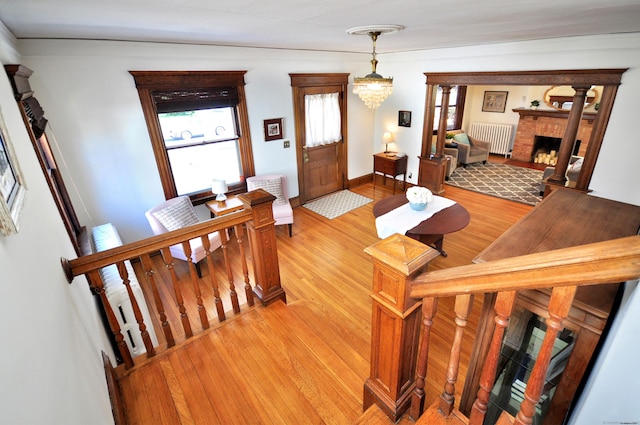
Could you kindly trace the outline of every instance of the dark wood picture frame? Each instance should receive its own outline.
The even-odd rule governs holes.
[[[494,112],[503,113],[505,112],[508,94],[508,91],[485,91],[484,94],[482,110],[484,112]]]
[[[7,129],[0,110],[0,236],[7,236],[18,233],[19,225],[19,218],[23,205],[26,187]]]
[[[278,118],[276,119],[268,119],[264,120],[264,133],[265,141],[279,140],[284,138],[283,127],[283,118]]]
[[[398,126],[405,127],[411,127],[411,111],[399,111],[398,116]]]

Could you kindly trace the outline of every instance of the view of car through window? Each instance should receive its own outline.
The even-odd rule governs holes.
[[[209,189],[212,178],[224,178],[229,186],[241,181],[242,175],[238,141],[239,135],[236,129],[234,107],[223,107],[210,109],[163,113],[158,114],[161,129],[178,195],[192,194]]]

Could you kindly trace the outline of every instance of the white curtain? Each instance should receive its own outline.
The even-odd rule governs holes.
[[[326,94],[305,95],[305,109],[306,147],[313,147],[337,142],[341,140],[341,117],[338,92]]]

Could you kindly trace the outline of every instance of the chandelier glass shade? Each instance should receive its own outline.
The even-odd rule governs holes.
[[[372,72],[364,77],[355,77],[354,82],[353,93],[357,94],[369,109],[377,109],[380,105],[393,91],[393,78],[385,78],[376,72],[378,62],[376,58],[376,42],[379,35],[384,33],[397,31],[403,27],[398,26],[389,26],[379,29],[372,28],[368,32],[365,26],[347,31],[352,34],[362,34],[366,33],[371,38],[373,45],[371,65]]]
[[[354,84],[353,93],[357,94],[369,109],[377,109],[380,105],[393,91],[393,78],[385,78],[376,73],[371,73],[364,77],[356,77],[354,80]]]

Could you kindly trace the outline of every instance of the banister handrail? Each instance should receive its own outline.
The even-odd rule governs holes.
[[[106,250],[69,260],[62,259],[63,267],[70,284],[74,277],[118,262],[132,259],[146,253],[150,253],[158,251],[165,247],[173,245],[211,233],[251,221],[252,214],[251,210],[242,210],[219,217],[211,219],[186,227]]]
[[[496,292],[516,290],[537,289],[564,286],[577,286],[623,282],[640,277],[640,235],[606,241],[504,259],[429,272],[416,277],[412,282],[411,297],[416,298],[453,296],[463,294]]]
[[[286,303],[286,295],[280,281],[272,203],[277,198],[263,189],[259,189],[238,195],[244,209],[173,231],[71,260],[62,257],[61,264],[69,282],[76,276],[84,274],[94,294],[98,296],[119,353],[126,369],[132,368],[134,363],[129,343],[134,344],[133,335],[138,335],[144,344],[148,358],[156,355],[156,342],[147,330],[151,327],[149,312],[144,313],[140,306],[149,303],[154,306],[166,339],[166,348],[175,345],[174,331],[165,314],[165,301],[159,293],[155,276],[157,271],[150,257],[157,252],[162,252],[161,264],[168,272],[173,294],[172,299],[178,312],[183,337],[187,339],[194,335],[188,309],[189,303],[195,301],[195,309],[203,331],[209,328],[211,319],[206,309],[215,308],[219,324],[227,318],[220,292],[220,286],[212,256],[213,250],[209,237],[211,233],[218,232],[222,250],[222,270],[226,277],[225,286],[234,314],[241,313],[228,246],[230,240],[228,231],[232,229],[235,236],[239,256],[236,260],[242,270],[247,306],[252,307],[256,296],[265,306],[279,299]],[[182,245],[188,268],[191,288],[194,298],[184,296],[176,270],[171,249],[173,245]],[[141,262],[149,293],[135,294],[131,279],[137,272],[127,270],[128,262],[136,259]],[[194,239],[200,239],[206,256],[200,260],[207,266],[206,276],[200,275],[197,265],[192,258],[191,244]],[[127,289],[124,298],[122,292],[110,292],[128,301],[121,303],[131,308],[132,315],[125,314],[120,304],[113,304],[107,292],[107,285]],[[253,280],[249,277],[244,238],[245,233],[251,246],[251,255]],[[208,287],[212,292],[212,306],[205,306],[202,288]],[[116,265],[118,278],[108,271],[101,272],[105,267]]]

